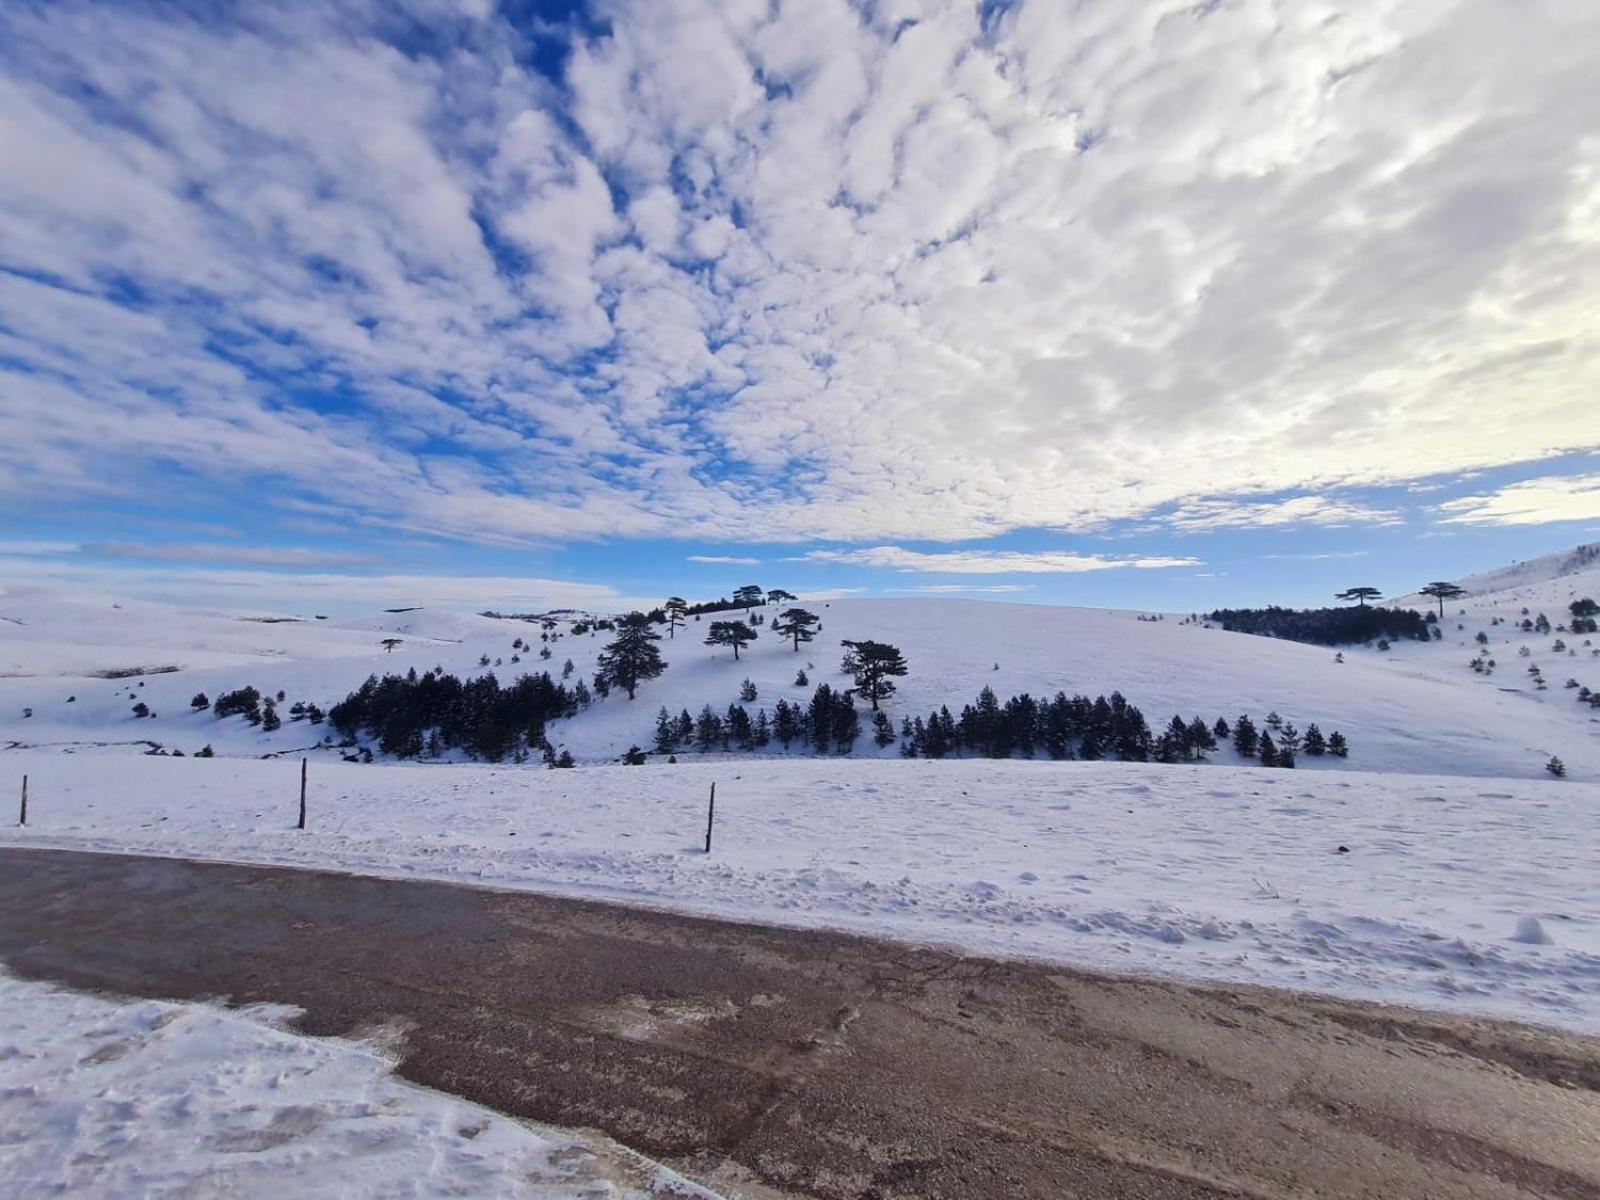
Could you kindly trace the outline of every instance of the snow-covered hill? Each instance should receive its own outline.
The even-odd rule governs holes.
[[[550,729],[551,740],[581,761],[613,760],[634,743],[649,748],[657,710],[726,709],[748,677],[758,692],[751,709],[807,698],[818,683],[848,684],[839,667],[841,638],[886,640],[902,648],[912,669],[887,707],[894,722],[946,705],[957,711],[987,685],[999,695],[1123,692],[1159,730],[1173,715],[1262,719],[1272,710],[1300,726],[1343,731],[1353,748],[1349,763],[1301,758],[1301,768],[1539,778],[1552,754],[1566,761],[1570,783],[1600,778],[1600,712],[1576,701],[1569,679],[1600,691],[1600,638],[1521,630],[1522,609],[1562,625],[1572,598],[1600,595],[1600,561],[1570,555],[1521,565],[1508,588],[1451,602],[1438,643],[1398,642],[1387,652],[1360,646],[1336,650],[1222,631],[1170,615],[1157,621],[1126,612],[940,599],[839,600],[811,605],[824,620],[818,638],[797,653],[765,628],[741,657],[703,643],[710,616],[660,643],[670,668],[630,702],[618,693]],[[259,756],[311,748],[328,730],[289,721],[276,734],[188,709],[191,696],[253,685],[265,693],[330,706],[372,673],[439,667],[464,676],[491,669],[502,679],[574,663],[573,678],[589,679],[608,634],[573,635],[570,622],[558,622],[543,661],[539,624],[426,609],[375,613],[363,619],[276,621],[140,605],[62,599],[46,592],[14,590],[0,598],[1,745],[142,750],[155,743],[190,753],[209,743],[222,755]],[[1481,648],[1497,665],[1489,675],[1470,668]],[[862,738],[855,756],[897,755]],[[140,669],[164,673],[109,679],[95,674]],[[157,716],[139,720],[131,708],[141,701]],[[514,663],[518,637],[532,643]],[[1539,665],[1546,688],[1526,668]]]

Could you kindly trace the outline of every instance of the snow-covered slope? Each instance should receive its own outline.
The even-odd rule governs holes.
[[[797,652],[766,629],[740,659],[703,643],[710,615],[660,643],[670,668],[630,702],[616,694],[552,729],[552,740],[582,761],[613,760],[632,744],[649,747],[656,710],[726,709],[747,677],[758,689],[753,709],[806,698],[818,683],[849,684],[839,668],[841,638],[886,640],[903,648],[912,670],[887,708],[895,722],[946,705],[957,711],[987,685],[999,695],[1123,692],[1158,729],[1175,713],[1207,719],[1277,712],[1299,725],[1342,730],[1354,748],[1348,765],[1302,758],[1302,767],[1537,777],[1552,754],[1564,759],[1574,780],[1600,777],[1600,712],[1578,701],[1568,681],[1600,691],[1600,637],[1563,633],[1573,599],[1600,596],[1600,550],[1582,548],[1460,581],[1472,594],[1448,604],[1440,642],[1335,650],[1222,631],[1169,616],[1157,622],[1125,612],[941,599],[845,600],[813,605],[824,620],[818,639]],[[94,742],[145,750],[151,742],[192,752],[209,743],[218,753],[257,756],[311,747],[328,731],[289,721],[275,734],[188,710],[191,696],[253,685],[265,693],[330,706],[374,672],[442,667],[463,676],[493,669],[501,679],[573,663],[573,679],[589,679],[607,633],[574,635],[570,620],[557,623],[543,660],[540,624],[428,609],[373,613],[364,618],[282,620],[60,596],[44,590],[14,588],[0,594],[0,743],[80,749]],[[1520,628],[1543,613],[1552,627],[1548,635]],[[862,738],[856,755],[895,755]],[[1496,660],[1492,673],[1470,669],[1479,656]],[[118,679],[96,676],[136,669],[157,673]],[[137,701],[156,711],[154,720],[133,717]],[[1432,607],[1425,597],[1406,597],[1394,603]]]
[[[692,622],[661,645],[671,667],[630,702],[617,693],[550,731],[554,741],[582,760],[614,759],[633,743],[649,747],[656,711],[727,707],[747,677],[758,687],[754,708],[807,697],[817,683],[848,683],[839,669],[840,638],[889,640],[903,649],[912,669],[888,708],[895,721],[948,704],[957,711],[987,685],[1000,695],[1122,691],[1158,729],[1175,713],[1207,719],[1277,711],[1293,723],[1343,731],[1354,748],[1348,765],[1302,758],[1302,767],[1537,777],[1552,754],[1563,757],[1574,781],[1600,776],[1600,722],[1562,686],[1569,673],[1600,689],[1600,663],[1578,637],[1559,655],[1546,639],[1489,619],[1521,610],[1518,601],[1485,597],[1463,602],[1470,615],[1450,618],[1440,644],[1398,643],[1389,653],[1358,647],[1336,651],[1121,612],[938,599],[854,600],[815,606],[824,620],[818,640],[796,652],[765,629],[736,664],[729,651],[702,644],[707,622]],[[0,679],[0,743],[78,749],[98,743],[139,751],[156,742],[191,753],[209,743],[220,754],[259,756],[313,746],[328,730],[289,721],[275,734],[189,710],[190,697],[252,685],[265,693],[330,706],[373,672],[431,668],[472,675],[485,655],[501,679],[574,662],[574,678],[589,678],[607,634],[576,636],[560,624],[547,661],[534,648],[512,663],[514,638],[540,645],[538,624],[427,610],[373,614],[369,619],[272,623],[144,605],[66,604],[37,594],[0,597],[0,663],[31,665],[31,675]],[[1488,678],[1469,670],[1478,628],[1491,629],[1501,669]],[[1525,642],[1551,683],[1538,691],[1516,651]],[[117,679],[94,678],[89,672],[177,666],[178,671]],[[1584,590],[1586,573],[1522,589]],[[856,755],[896,754],[861,739]],[[148,704],[156,718],[134,718],[134,703]],[[402,639],[391,652],[380,644],[389,636]],[[794,683],[804,667],[809,685]]]

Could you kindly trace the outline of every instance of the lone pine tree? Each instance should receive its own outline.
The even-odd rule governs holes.
[[[656,644],[660,637],[650,627],[645,614],[633,611],[618,621],[618,638],[606,645],[597,658],[596,684],[624,689],[630,701],[634,699],[638,685],[643,681],[658,677],[667,669]]]
[[[879,710],[879,702],[893,694],[896,689],[891,677],[901,677],[908,674],[908,667],[902,652],[893,645],[869,640],[855,641],[844,640],[841,644],[847,647],[856,685],[856,692],[869,700],[874,711]]]
[[[779,636],[792,640],[795,652],[799,650],[801,643],[813,641],[815,634],[815,627],[820,624],[820,617],[802,608],[791,608],[781,613],[778,619],[771,624],[772,631]]]
[[[735,661],[738,661],[740,649],[756,638],[755,630],[742,621],[713,621],[704,644],[716,646],[729,646],[733,648]]]

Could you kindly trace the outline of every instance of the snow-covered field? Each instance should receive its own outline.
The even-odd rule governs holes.
[[[227,1010],[201,1005],[119,1000],[78,994],[0,974],[0,1175],[10,1196],[363,1197],[519,1197],[550,1200],[716,1197],[664,1169],[615,1146],[582,1142],[395,1079],[380,1045],[302,1036],[280,1028],[290,1009]]]
[[[1000,695],[1122,691],[1159,732],[1172,715],[1262,719],[1273,710],[1299,726],[1343,731],[1353,750],[1347,763],[1301,756],[1300,769],[1540,778],[1551,755],[1564,759],[1571,783],[1600,779],[1600,711],[1578,702],[1568,678],[1600,691],[1600,637],[1525,632],[1515,626],[1524,607],[1561,625],[1572,598],[1600,595],[1600,560],[1579,561],[1561,574],[1559,556],[1486,577],[1502,589],[1450,603],[1439,643],[1398,642],[1387,652],[1361,646],[1330,649],[1188,625],[1175,613],[1153,622],[1136,613],[939,599],[845,600],[811,604],[824,620],[818,639],[797,653],[766,629],[736,663],[729,651],[702,644],[709,617],[660,642],[670,668],[630,702],[619,692],[549,729],[550,740],[582,761],[613,761],[633,743],[649,749],[656,711],[728,707],[747,677],[758,687],[754,709],[806,698],[819,682],[849,686],[839,667],[841,638],[885,640],[902,647],[912,670],[887,708],[895,722],[948,704],[956,713],[986,685]],[[15,586],[0,592],[0,746],[76,749],[104,743],[139,752],[157,743],[190,754],[208,744],[222,755],[295,754],[329,731],[289,720],[275,733],[188,709],[191,696],[250,686],[285,698],[331,706],[373,672],[444,669],[465,676],[492,669],[502,681],[574,662],[573,679],[589,679],[607,634],[575,636],[564,621],[543,661],[537,624],[433,610],[373,614],[365,619],[278,621],[75,598]],[[1498,663],[1492,676],[1470,670],[1482,630]],[[93,672],[175,667],[179,670],[119,679],[93,677]],[[861,738],[855,756],[897,755]],[[1527,667],[1540,665],[1549,687],[1541,691]],[[142,720],[131,711],[141,701],[157,714]],[[515,664],[512,641],[532,641]],[[391,653],[378,644],[388,636],[402,639]],[[807,669],[808,686],[794,683],[799,668]]]
[[[1103,763],[799,760],[583,767],[566,771],[454,766],[313,765],[307,832],[296,832],[298,762],[26,752],[3,759],[13,778],[30,772],[30,826],[0,829],[0,842],[321,866],[627,901],[731,918],[845,929],[1124,971],[1251,982],[1534,1021],[1600,1033],[1600,809],[1593,789],[1559,782]],[[701,852],[710,782],[718,783],[714,853]]]

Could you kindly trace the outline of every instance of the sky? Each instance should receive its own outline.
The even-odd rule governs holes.
[[[1325,604],[1335,589],[1369,583],[1391,594],[1600,538],[1600,5],[1563,0],[706,0],[38,3],[0,5],[0,581],[213,605],[290,611],[420,603],[469,608],[628,607],[675,594],[711,598],[749,581],[813,596],[941,596],[1189,611],[1239,603]]]

